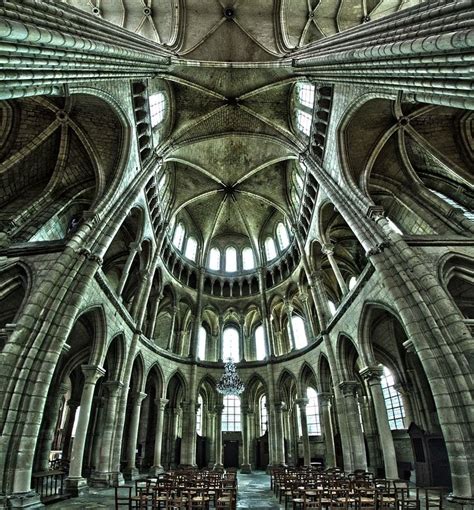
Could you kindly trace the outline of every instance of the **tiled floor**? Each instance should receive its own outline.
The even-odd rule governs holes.
[[[269,476],[262,472],[255,472],[250,475],[238,475],[238,502],[237,506],[239,509],[256,510],[262,509],[271,510],[280,510],[284,508],[284,505],[279,505],[270,488],[270,480]],[[89,495],[78,498],[75,498],[57,503],[48,506],[48,509],[61,510],[73,509],[90,510],[99,509],[114,510],[114,494],[113,490],[100,490],[90,489]],[[474,510],[474,505],[462,505],[450,503],[446,501],[443,506],[443,510]],[[425,510],[423,503],[420,510]]]

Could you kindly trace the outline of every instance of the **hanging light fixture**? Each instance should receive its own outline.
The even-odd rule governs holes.
[[[230,357],[226,362],[224,368],[224,373],[219,381],[217,385],[217,391],[222,394],[226,396],[239,395],[243,392],[245,388],[244,384],[238,375],[236,371],[236,367],[232,359]]]

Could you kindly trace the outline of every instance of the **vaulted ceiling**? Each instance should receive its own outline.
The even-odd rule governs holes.
[[[270,61],[286,55],[290,51],[325,37],[333,35],[368,21],[377,19],[402,9],[418,4],[419,0],[187,0],[62,0],[67,3],[89,12],[151,40],[168,46],[180,57],[208,61],[245,62]]]

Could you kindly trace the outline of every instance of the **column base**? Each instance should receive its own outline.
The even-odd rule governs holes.
[[[149,474],[153,476],[159,475],[160,474],[164,472],[164,470],[163,466],[159,465],[155,466],[152,466],[149,471]]]
[[[109,488],[111,484],[110,475],[112,475],[108,472],[93,471],[88,481],[88,486],[96,488]]]
[[[240,468],[240,473],[243,474],[250,474],[252,473],[252,469],[250,464],[242,464]]]
[[[222,472],[224,471],[224,466],[221,464],[217,464],[216,462],[213,467],[213,471]]]
[[[128,467],[124,469],[123,476],[126,481],[133,481],[140,477],[139,471],[136,467],[128,468]]]
[[[88,483],[86,479],[81,477],[70,477],[66,479],[66,490],[72,497],[76,497],[84,495],[89,492],[89,488]]]
[[[447,496],[447,500],[451,502],[459,504],[464,506],[465,505],[473,505],[474,503],[474,497],[459,497],[451,493]]]
[[[110,475],[110,481],[112,486],[117,487],[123,485],[124,485],[125,482],[124,477],[122,472],[118,471],[116,472],[111,472]]]
[[[14,509],[42,509],[46,506],[41,502],[39,494],[34,491],[31,491],[26,493],[19,493],[8,496],[7,501],[7,508]]]

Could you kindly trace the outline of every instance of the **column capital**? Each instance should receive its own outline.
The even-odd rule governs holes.
[[[359,373],[363,379],[367,380],[369,384],[374,383],[379,383],[382,375],[383,375],[383,367],[380,365],[374,365],[372,366],[367,366],[360,370]]]
[[[214,407],[214,410],[217,415],[222,414],[223,410],[224,410],[224,406],[223,404],[219,404]]]
[[[309,399],[307,398],[299,398],[294,401],[300,408],[300,410],[305,410],[305,409],[309,402]]]
[[[340,383],[339,382],[339,387],[344,397],[355,397],[358,389],[359,389],[360,385],[357,381],[344,381]]]
[[[109,397],[113,397],[116,396],[120,389],[124,386],[122,382],[118,381],[104,381],[103,386],[106,390],[108,394]]]
[[[133,392],[135,393],[131,394],[131,397],[133,404],[137,405],[141,405],[142,401],[147,397],[147,394],[143,392]]]
[[[413,386],[409,383],[395,383],[393,387],[397,391],[402,395],[406,396],[413,392]]]
[[[164,410],[169,401],[168,399],[160,398],[156,398],[154,402],[160,410]]]
[[[129,246],[130,250],[132,251],[139,252],[137,253],[141,252],[141,243],[136,241],[134,241],[129,244]]]
[[[284,411],[286,408],[286,404],[283,402],[274,402],[273,404],[275,411],[279,413]]]
[[[95,384],[100,377],[104,376],[106,372],[105,369],[97,365],[81,365],[81,369],[83,373],[85,380],[85,384]]]
[[[415,348],[412,340],[410,339],[408,339],[402,344],[404,348],[405,348],[407,352],[415,352]]]
[[[318,402],[322,405],[327,405],[331,402],[332,396],[333,395],[329,392],[322,392],[318,394]]]
[[[74,410],[78,408],[80,404],[80,402],[76,400],[72,399],[68,399],[66,403],[68,407],[72,410]]]
[[[335,247],[334,243],[328,242],[326,243],[322,243],[321,246],[321,250],[324,254],[328,255],[332,255],[334,252]]]

